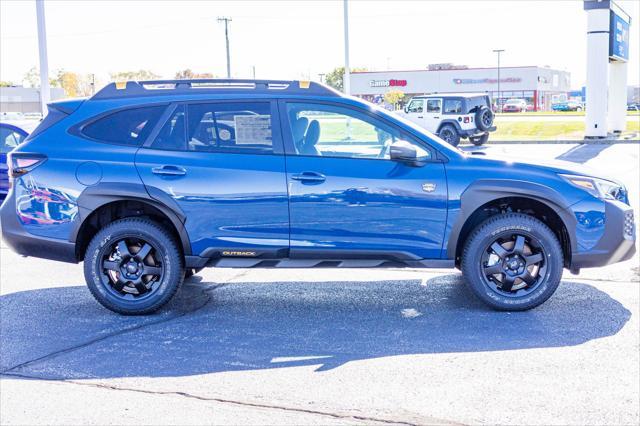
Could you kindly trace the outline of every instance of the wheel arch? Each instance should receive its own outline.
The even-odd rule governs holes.
[[[448,124],[453,125],[456,130],[456,131],[461,138],[462,136],[462,129],[458,121],[453,119],[445,119],[440,122],[440,123],[437,129],[436,133],[439,133],[444,126]]]
[[[184,255],[191,255],[191,247],[189,238],[184,225],[187,217],[174,200],[164,193],[150,195],[145,186],[141,184],[117,184],[105,183],[89,187],[81,194],[77,201],[80,220],[78,220],[70,236],[70,241],[76,244],[76,257],[79,261],[83,259],[84,252],[91,239],[99,229],[108,223],[121,218],[142,216],[153,218],[165,225],[178,241]]]
[[[505,208],[511,211],[520,211],[531,215],[541,220],[549,226],[556,235],[562,246],[565,266],[570,266],[571,255],[576,251],[576,244],[575,232],[577,223],[575,217],[568,209],[569,205],[558,192],[546,186],[529,182],[505,180],[478,180],[462,194],[460,214],[453,225],[450,237],[447,244],[447,258],[453,257],[458,266],[464,243],[471,232],[476,226],[487,218],[503,212]]]

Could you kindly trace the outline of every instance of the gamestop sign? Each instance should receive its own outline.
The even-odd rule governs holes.
[[[405,87],[407,84],[407,80],[390,79],[388,80],[371,80],[370,83],[370,87]]]

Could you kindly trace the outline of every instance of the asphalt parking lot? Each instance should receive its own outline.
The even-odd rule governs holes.
[[[639,258],[572,276],[566,271],[557,293],[545,304],[529,312],[505,313],[490,311],[467,292],[460,274],[452,270],[222,270],[210,269],[187,281],[179,297],[158,315],[124,318],[99,307],[85,287],[81,266],[20,257],[2,245],[0,249],[0,424],[360,424],[638,424],[640,400]],[[608,172],[628,184],[634,208],[639,212],[640,145],[553,145],[502,145],[474,148],[499,155],[568,160]]]

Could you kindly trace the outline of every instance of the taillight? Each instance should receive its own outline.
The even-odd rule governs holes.
[[[469,123],[470,121],[470,117],[464,117],[464,123]]]
[[[8,171],[10,177],[15,178],[24,175],[28,173],[46,161],[47,157],[41,154],[21,153],[9,153],[7,162],[9,170]]]

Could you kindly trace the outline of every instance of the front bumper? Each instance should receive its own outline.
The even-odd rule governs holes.
[[[65,262],[78,263],[75,251],[75,244],[68,241],[38,236],[32,234],[26,231],[18,219],[16,212],[14,191],[10,190],[5,200],[0,208],[0,226],[3,240],[14,251],[24,256],[30,256]]]
[[[634,221],[634,213],[632,208],[620,202],[615,202],[607,201],[605,204],[605,216],[606,220],[604,233],[600,239],[594,247],[588,251],[573,254],[571,261],[571,269],[576,269],[603,266],[628,260],[636,253],[636,231]]]

